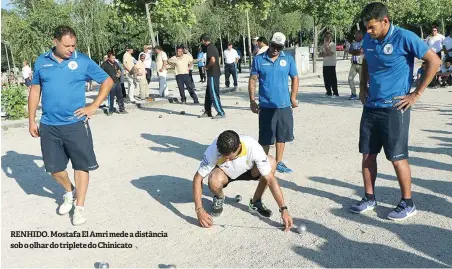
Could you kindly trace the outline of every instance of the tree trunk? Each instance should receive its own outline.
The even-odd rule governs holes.
[[[248,43],[250,51],[250,56],[249,54],[250,59],[249,64],[251,69],[252,61],[252,53],[251,48],[252,50],[251,43],[250,27],[249,22],[249,13],[247,9],[246,11],[247,26],[248,38]]]
[[[313,73],[316,73],[316,69],[317,53],[317,49],[318,31],[318,27],[315,22],[315,18],[314,16],[314,20],[313,35],[314,33],[313,40],[313,46],[314,44],[313,53]]]
[[[245,34],[243,34],[243,49],[242,53],[243,61],[245,62],[243,62],[246,66],[247,61],[246,60],[246,55],[247,55],[246,51],[246,47]]]
[[[422,25],[420,25],[421,39],[424,39],[424,34]]]
[[[444,18],[441,18],[442,30],[442,34],[445,36],[447,36],[445,28]]]

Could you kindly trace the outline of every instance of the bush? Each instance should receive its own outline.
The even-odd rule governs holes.
[[[26,107],[28,102],[27,97],[27,88],[24,86],[12,85],[2,87],[1,94],[1,101],[2,111],[6,113],[6,119],[16,120],[21,119],[28,117],[28,112],[27,114]]]

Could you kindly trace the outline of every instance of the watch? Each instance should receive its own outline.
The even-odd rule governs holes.
[[[279,211],[280,212],[282,213],[284,210],[288,210],[288,207],[286,206],[284,206],[280,208]]]

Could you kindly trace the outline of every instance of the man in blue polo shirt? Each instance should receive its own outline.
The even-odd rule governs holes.
[[[367,33],[364,37],[362,47],[364,51],[364,56],[360,81],[360,99],[364,105],[360,127],[359,151],[363,154],[362,170],[365,192],[364,198],[349,209],[355,213],[362,213],[377,206],[374,190],[377,173],[377,165],[376,158],[383,146],[386,158],[391,161],[396,172],[402,195],[401,200],[395,209],[389,213],[388,218],[394,220],[403,220],[415,214],[416,209],[411,196],[411,173],[408,161],[408,136],[410,116],[410,108],[420,97],[434,76],[439,65],[440,61],[436,55],[421,39],[411,32],[393,25],[390,21],[387,8],[384,4],[377,2],[366,5],[360,16],[367,28]],[[414,62],[414,57],[423,59],[427,64],[425,75],[414,91],[410,94]]]
[[[74,30],[67,26],[58,26],[55,30],[53,42],[55,46],[49,51],[39,56],[35,63],[33,79],[28,101],[29,119],[29,131],[32,137],[41,137],[41,149],[46,170],[62,185],[66,192],[63,198],[64,202],[58,209],[60,215],[68,214],[73,207],[73,196],[74,188],[66,171],[67,164],[70,158],[74,171],[74,176],[76,188],[76,205],[73,217],[73,225],[80,225],[86,222],[84,211],[84,205],[89,179],[89,171],[97,169],[98,165],[95,157],[91,132],[88,121],[108,95],[113,83],[112,79],[93,61],[85,55],[75,50],[76,44],[76,35]],[[85,82],[92,79],[101,85],[99,93],[93,103],[85,106]],[[37,107],[42,94],[42,115],[39,128],[35,120]]]
[[[283,52],[286,39],[283,33],[277,32],[273,35],[268,52],[256,56],[253,61],[249,84],[250,109],[255,113],[259,113],[259,142],[263,147],[267,155],[269,151],[269,146],[274,144],[276,139],[276,153],[277,171],[281,173],[288,173],[293,172],[282,162],[285,143],[294,140],[293,129],[293,117],[292,108],[298,107],[297,97],[299,81],[297,69],[293,57]],[[259,106],[255,100],[256,82],[259,78]],[[291,93],[289,96],[288,75],[292,78]]]

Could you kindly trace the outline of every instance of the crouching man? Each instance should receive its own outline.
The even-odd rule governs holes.
[[[213,225],[212,217],[205,211],[202,205],[202,182],[203,178],[208,177],[208,185],[210,190],[213,194],[212,212],[212,216],[216,217],[221,215],[223,211],[223,206],[225,198],[223,190],[230,183],[234,181],[249,180],[255,180],[259,182],[253,198],[249,201],[249,211],[263,217],[268,218],[272,215],[272,211],[265,207],[261,199],[265,190],[268,186],[279,208],[285,227],[285,231],[289,231],[293,225],[292,219],[285,204],[282,192],[277,180],[274,175],[276,167],[276,162],[274,157],[270,155],[266,155],[262,147],[257,141],[250,137],[246,136],[240,136],[234,131],[229,130],[223,132],[207,149],[203,157],[199,168],[193,179],[193,194],[195,205],[195,209],[199,223],[203,227],[208,228]]]

